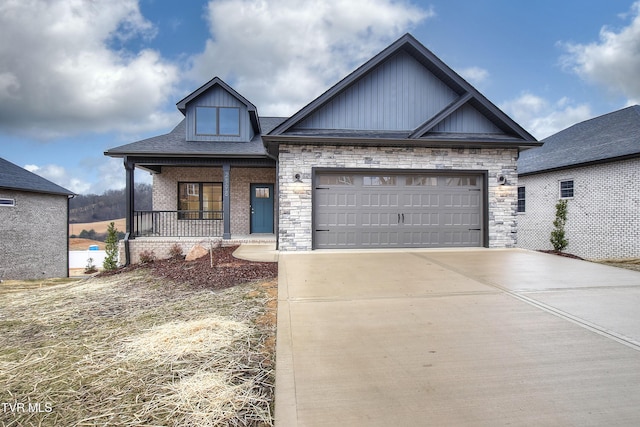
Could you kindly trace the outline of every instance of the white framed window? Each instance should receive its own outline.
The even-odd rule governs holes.
[[[562,180],[560,181],[559,182],[559,193],[560,199],[564,199],[573,198],[574,196],[574,181],[572,180]]]
[[[0,207],[15,207],[15,199],[5,198],[0,198]]]

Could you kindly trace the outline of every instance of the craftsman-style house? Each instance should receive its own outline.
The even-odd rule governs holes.
[[[291,117],[259,117],[257,107],[217,76],[176,104],[185,118],[169,133],[107,150],[106,155],[124,158],[129,201],[127,224],[129,259],[135,263],[138,251],[152,249],[161,256],[176,242],[183,245],[209,239],[221,240],[223,244],[246,241],[275,241],[281,251],[309,250],[328,248],[463,247],[514,247],[516,243],[517,159],[520,151],[541,144],[408,33],[326,91]],[[133,210],[134,167],[153,173],[153,211],[141,212]]]

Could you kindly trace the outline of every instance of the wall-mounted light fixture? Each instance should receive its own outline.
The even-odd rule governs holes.
[[[500,175],[497,176],[497,181],[499,185],[506,185],[507,183],[507,181],[506,176],[500,174]]]
[[[296,173],[294,176],[295,182],[300,182],[300,183],[302,182],[301,178],[301,174],[300,173]]]

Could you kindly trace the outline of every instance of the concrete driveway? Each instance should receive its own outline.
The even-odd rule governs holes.
[[[411,250],[344,252],[281,253],[279,257],[279,289],[275,415],[277,427],[312,426],[452,426],[542,425],[565,426],[640,425],[640,273],[531,251],[479,249],[475,250]]]

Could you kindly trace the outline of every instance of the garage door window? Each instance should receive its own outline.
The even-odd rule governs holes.
[[[448,177],[446,180],[446,186],[477,186],[477,178],[472,176],[455,176],[453,177]]]
[[[319,178],[319,185],[354,185],[354,176],[350,175],[321,175]]]
[[[363,186],[396,186],[396,176],[385,176],[379,175],[377,176],[363,176]]]
[[[433,186],[433,187],[437,186],[437,177],[433,176],[407,176],[405,184],[407,186]]]

